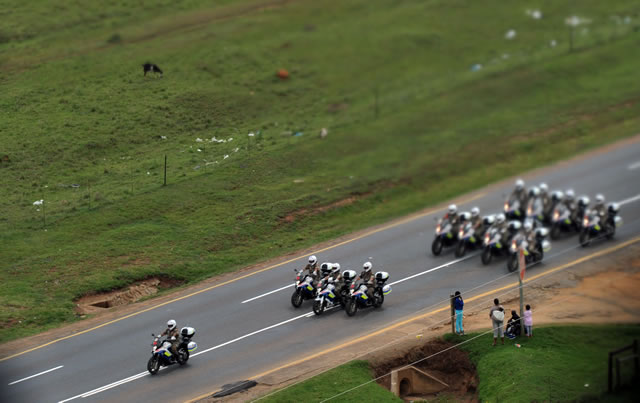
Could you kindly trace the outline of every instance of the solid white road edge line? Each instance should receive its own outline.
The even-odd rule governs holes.
[[[640,168],[640,161],[633,163],[628,166],[628,170],[636,170],[634,169]]]
[[[285,286],[277,289],[260,295],[246,300],[241,302],[243,303],[242,304],[252,301],[271,294],[285,289],[288,288],[293,287],[291,286],[295,284],[293,283],[290,284]]]
[[[63,367],[64,367],[64,365],[60,365],[60,366],[32,375],[12,382],[7,385],[10,386],[27,380],[44,374],[54,371]]]
[[[314,316],[313,310],[311,312],[303,314],[264,328],[239,337],[213,347],[201,351],[191,355],[192,357],[209,352],[249,337],[280,326],[302,318],[308,318]],[[148,372],[143,372],[129,377],[95,389],[58,402],[59,403],[63,403],[80,398],[84,398],[104,391],[149,375]],[[394,285],[419,276],[450,266],[454,264],[471,258],[477,254],[473,254],[463,258],[455,260],[425,271],[410,276],[389,284]],[[285,286],[290,287],[291,285]]]

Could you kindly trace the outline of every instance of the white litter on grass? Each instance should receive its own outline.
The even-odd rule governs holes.
[[[631,18],[630,16],[626,16],[624,19],[624,23],[626,24],[630,24],[631,22]]]
[[[239,150],[239,148],[235,148],[234,151],[235,152],[237,153]]]
[[[587,383],[583,385],[585,386],[583,387],[589,387],[589,384]]]
[[[34,204],[32,205],[37,206],[42,205],[44,201],[43,200],[43,199],[39,200],[36,201],[32,203]]]
[[[167,139],[167,137],[163,135],[159,137],[162,139],[165,140]]]
[[[557,45],[557,43],[555,39],[550,41],[550,46],[552,47],[556,47]]]
[[[324,128],[322,128],[320,132],[320,136],[321,138],[325,138],[328,134],[328,129]]]
[[[233,138],[228,138],[227,142],[228,141],[229,142],[233,141]]]
[[[202,142],[204,141],[200,138],[196,138],[196,140],[194,141],[198,142]]]
[[[217,139],[215,136],[211,138],[210,142],[219,143],[224,143],[227,141],[222,139]]]
[[[202,152],[202,150],[198,148],[197,150],[198,152]]]
[[[504,53],[502,56],[503,60],[504,58],[505,60],[510,58],[510,55],[508,53]]]
[[[229,155],[224,155],[223,160],[227,159],[228,157],[229,159]]]
[[[587,24],[591,23],[591,20],[577,16],[573,16],[567,17],[565,20],[566,25],[572,26],[575,27],[579,25]]]
[[[510,40],[515,38],[517,34],[517,32],[515,30],[511,29],[505,33],[505,39],[506,39]]]
[[[248,134],[249,137],[254,137],[255,135],[255,134],[251,132],[249,133]]]
[[[530,16],[534,19],[541,19],[542,17],[542,12],[539,10],[531,10],[527,9],[526,12],[526,14]]]
[[[150,175],[150,173],[151,172],[147,171],[147,175]]]

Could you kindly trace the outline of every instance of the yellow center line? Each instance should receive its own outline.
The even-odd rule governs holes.
[[[285,368],[296,365],[349,346],[363,341],[383,333],[397,328],[412,322],[426,318],[433,315],[450,309],[450,306],[445,306],[426,313],[414,316],[402,321],[378,330],[368,334],[322,351],[271,369],[248,378],[255,380]],[[640,237],[637,237],[620,244],[586,256],[556,267],[528,278],[527,281],[532,281],[541,277],[549,275],[584,262],[604,255],[613,252],[640,241]],[[480,294],[467,299],[466,302],[471,302],[510,288],[519,287],[518,283],[515,282]],[[215,390],[184,402],[191,403],[209,396],[220,389]]]
[[[255,275],[281,266],[295,261],[305,256],[303,255],[282,262],[235,278],[194,292],[159,304],[101,324],[85,330],[53,340],[49,342],[23,351],[0,359],[0,362],[8,360],[53,344],[67,339],[93,331],[103,327],[161,307],[211,290]],[[380,232],[392,228],[414,221],[431,214],[441,209],[440,207],[427,210],[427,211],[370,231],[358,236],[313,252],[310,254],[315,254],[336,248],[353,242]],[[479,193],[457,203],[464,204],[479,199],[487,193]]]

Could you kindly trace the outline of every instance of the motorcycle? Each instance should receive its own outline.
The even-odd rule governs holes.
[[[482,240],[486,231],[486,229],[493,225],[494,220],[494,216],[487,216],[483,218],[483,225],[476,231],[471,222],[467,222],[460,228],[458,236],[458,242],[455,251],[455,256],[459,258],[465,256],[467,249],[474,249],[482,246]]]
[[[583,228],[580,234],[579,241],[581,246],[585,247],[589,245],[592,239],[599,238],[603,236],[611,240],[615,234],[616,228],[622,225],[622,218],[618,215],[619,211],[619,205],[616,203],[612,203],[608,205],[606,218],[603,224],[600,223],[601,219],[595,210],[589,212],[583,220]]]
[[[486,265],[490,264],[494,256],[503,256],[508,253],[507,246],[515,233],[520,229],[522,224],[518,221],[516,220],[509,222],[507,231],[504,235],[504,239],[502,234],[498,227],[494,226],[490,227],[484,234],[483,249],[484,247],[481,257],[482,263]]]
[[[433,255],[438,256],[442,251],[443,247],[451,247],[459,240],[454,232],[451,223],[447,220],[440,219],[437,224],[435,232],[435,237],[432,243],[431,248]],[[462,213],[461,215],[461,221],[462,219]]]
[[[548,252],[551,248],[551,244],[546,238],[550,232],[545,228],[539,228],[535,230],[535,246],[531,247],[524,234],[518,234],[511,240],[511,244],[509,250],[509,257],[507,263],[507,267],[510,272],[516,271],[519,267],[519,250],[522,249],[525,257],[525,263],[536,263],[542,261],[545,252]]]
[[[304,300],[315,299],[317,294],[317,291],[313,283],[314,282],[313,277],[309,274],[304,275],[304,269],[297,270],[293,269],[297,274],[295,284],[295,289],[291,297],[291,301],[292,305],[296,308],[300,307]]]
[[[391,287],[385,284],[389,278],[389,274],[386,272],[377,272],[375,275],[375,283],[372,298],[370,298],[367,294],[368,287],[364,284],[355,284],[351,290],[345,306],[345,310],[348,316],[354,316],[359,308],[360,309],[370,307],[378,308],[382,306],[385,296],[391,292]]]
[[[191,327],[183,327],[180,332],[179,341],[176,348],[177,354],[171,354],[170,348],[172,344],[168,338],[160,341],[160,336],[152,335],[154,338],[152,345],[151,357],[148,362],[147,369],[151,375],[155,375],[161,367],[165,367],[177,363],[182,366],[187,363],[191,353],[197,349],[197,344],[190,339],[195,335],[195,329]]]
[[[332,278],[325,280],[318,288],[317,296],[314,302],[313,311],[316,315],[321,315],[325,309],[329,309],[335,307],[340,306],[344,307],[349,296],[350,287],[357,274],[352,270],[345,270],[342,275],[342,281],[338,283],[337,287]]]

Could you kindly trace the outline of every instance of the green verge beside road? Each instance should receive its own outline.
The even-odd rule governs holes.
[[[148,277],[163,276],[188,284],[398,217],[522,171],[526,171],[634,134],[640,126],[640,94],[635,83],[640,61],[630,50],[640,45],[637,1],[536,2],[544,17],[534,20],[522,6],[495,0],[480,3],[463,0],[401,1],[222,1],[213,6],[205,0],[184,1],[176,11],[166,1],[70,8],[62,1],[15,3],[12,16],[0,30],[0,237],[1,252],[0,343],[77,320],[73,301],[81,295],[114,289]],[[579,15],[586,23],[574,29],[574,51],[568,52],[567,16]],[[140,65],[148,60],[162,66],[164,78],[143,77]],[[168,160],[168,186],[162,186],[164,155]],[[274,77],[280,67],[290,70],[288,81]],[[510,28],[518,31],[515,39],[504,38]],[[319,138],[321,128],[328,128],[328,137]],[[42,198],[45,206],[32,205]]]
[[[531,339],[521,338],[514,340],[505,340],[505,345],[492,346],[491,336],[477,338],[459,346],[463,350],[469,352],[471,360],[476,367],[479,378],[479,400],[486,402],[510,401],[515,402],[548,401],[625,401],[625,397],[633,397],[632,391],[627,389],[618,393],[608,394],[608,353],[630,344],[636,339],[640,339],[640,325],[569,325],[535,328]],[[633,360],[622,366],[622,377],[628,388],[630,378],[633,374]],[[444,338],[455,343],[460,342],[460,338],[449,334]],[[470,334],[461,339],[472,339],[476,334]],[[515,343],[519,343],[522,348],[516,348]]]
[[[467,352],[477,369],[479,380],[478,398],[483,402],[582,401],[632,401],[637,394],[638,386],[628,384],[633,374],[633,361],[628,361],[621,369],[624,388],[611,394],[607,392],[608,382],[607,373],[608,353],[630,344],[640,337],[640,325],[570,325],[541,327],[534,329],[534,338],[519,338],[515,340],[506,340],[506,344],[492,347],[491,335],[474,339],[479,334],[475,333],[460,337],[447,334],[444,339],[453,343],[467,342],[458,347]],[[340,393],[364,384],[369,383],[341,396],[335,400],[340,402],[363,401],[402,401],[372,380],[372,372],[365,361],[353,361],[268,396],[260,401],[269,402],[287,401],[314,402],[333,397]],[[450,401],[450,396],[444,392],[436,401]],[[515,343],[521,344],[520,348],[515,347]]]

